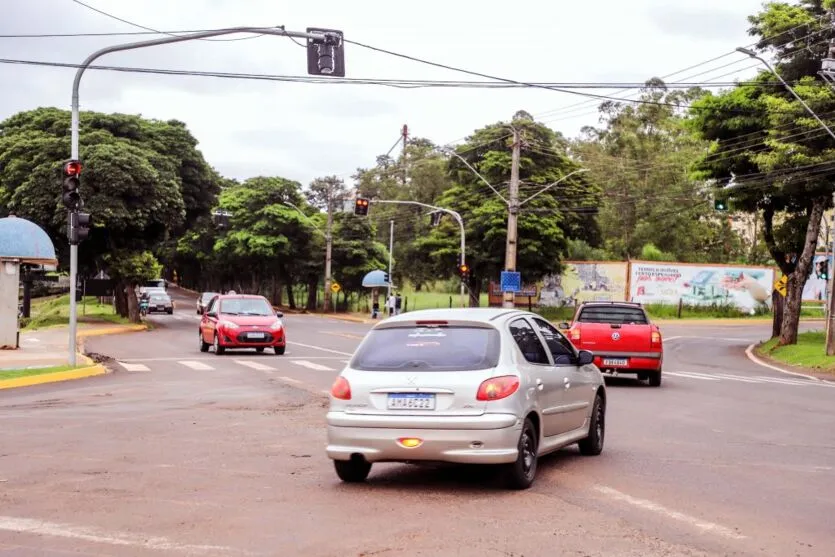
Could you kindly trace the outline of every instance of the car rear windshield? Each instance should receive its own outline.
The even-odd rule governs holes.
[[[150,298],[152,301],[159,302],[166,302],[170,300],[169,296],[152,295]]]
[[[461,326],[439,327],[417,327],[411,326],[372,330],[351,361],[351,367],[358,370],[377,371],[458,371],[481,370],[493,367],[498,364],[500,345],[499,333],[496,329]]]
[[[578,318],[578,322],[585,323],[624,324],[649,324],[645,314],[641,308],[624,306],[591,306],[582,309]]]
[[[274,311],[267,301],[263,299],[232,299],[222,300],[220,304],[220,312],[224,314],[237,315],[250,315],[263,316],[274,315]]]

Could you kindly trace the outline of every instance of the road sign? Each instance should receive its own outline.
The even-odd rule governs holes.
[[[788,276],[784,275],[774,283],[774,290],[778,292],[781,295],[785,297],[787,294],[787,290]]]
[[[337,293],[341,290],[341,286],[336,282],[334,281],[331,285],[331,290],[333,293]]]
[[[517,292],[521,290],[521,273],[517,272],[501,272],[500,287],[502,292]]]

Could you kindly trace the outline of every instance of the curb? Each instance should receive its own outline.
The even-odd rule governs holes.
[[[835,384],[835,381],[827,380],[811,375],[786,370],[765,362],[756,356],[755,356],[753,352],[756,347],[760,345],[760,343],[755,343],[748,346],[745,351],[746,356],[754,363],[762,367],[788,375],[800,377],[816,382],[820,382],[832,384]]]
[[[98,336],[119,334],[144,331],[148,329],[148,324],[133,324],[131,325],[125,325],[110,327],[90,329],[82,329],[77,331],[77,338],[83,338],[93,336]]]
[[[67,371],[43,374],[10,379],[0,380],[0,390],[20,387],[24,387],[86,378],[105,374],[109,371],[101,364],[95,364],[95,365]],[[92,364],[93,360],[83,354],[78,354]]]

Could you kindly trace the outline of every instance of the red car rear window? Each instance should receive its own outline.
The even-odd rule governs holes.
[[[642,308],[621,306],[590,306],[582,309],[578,317],[577,321],[583,323],[625,324],[649,324],[648,320]]]

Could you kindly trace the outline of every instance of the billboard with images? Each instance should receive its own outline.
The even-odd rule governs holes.
[[[766,267],[705,265],[633,261],[631,264],[629,301],[644,303],[678,304],[680,300],[686,305],[731,305],[748,312],[752,312],[763,307],[770,307],[771,295],[775,278],[775,269]]]
[[[828,254],[817,254],[814,258],[814,263],[808,279],[804,287],[802,301],[825,301],[827,290],[827,280],[823,277],[832,272],[833,265],[832,256]]]
[[[561,275],[549,275],[544,277],[540,291],[540,306],[557,307],[573,306],[577,303],[585,301],[625,301],[628,271],[628,264],[624,262],[565,262],[563,271]]]

